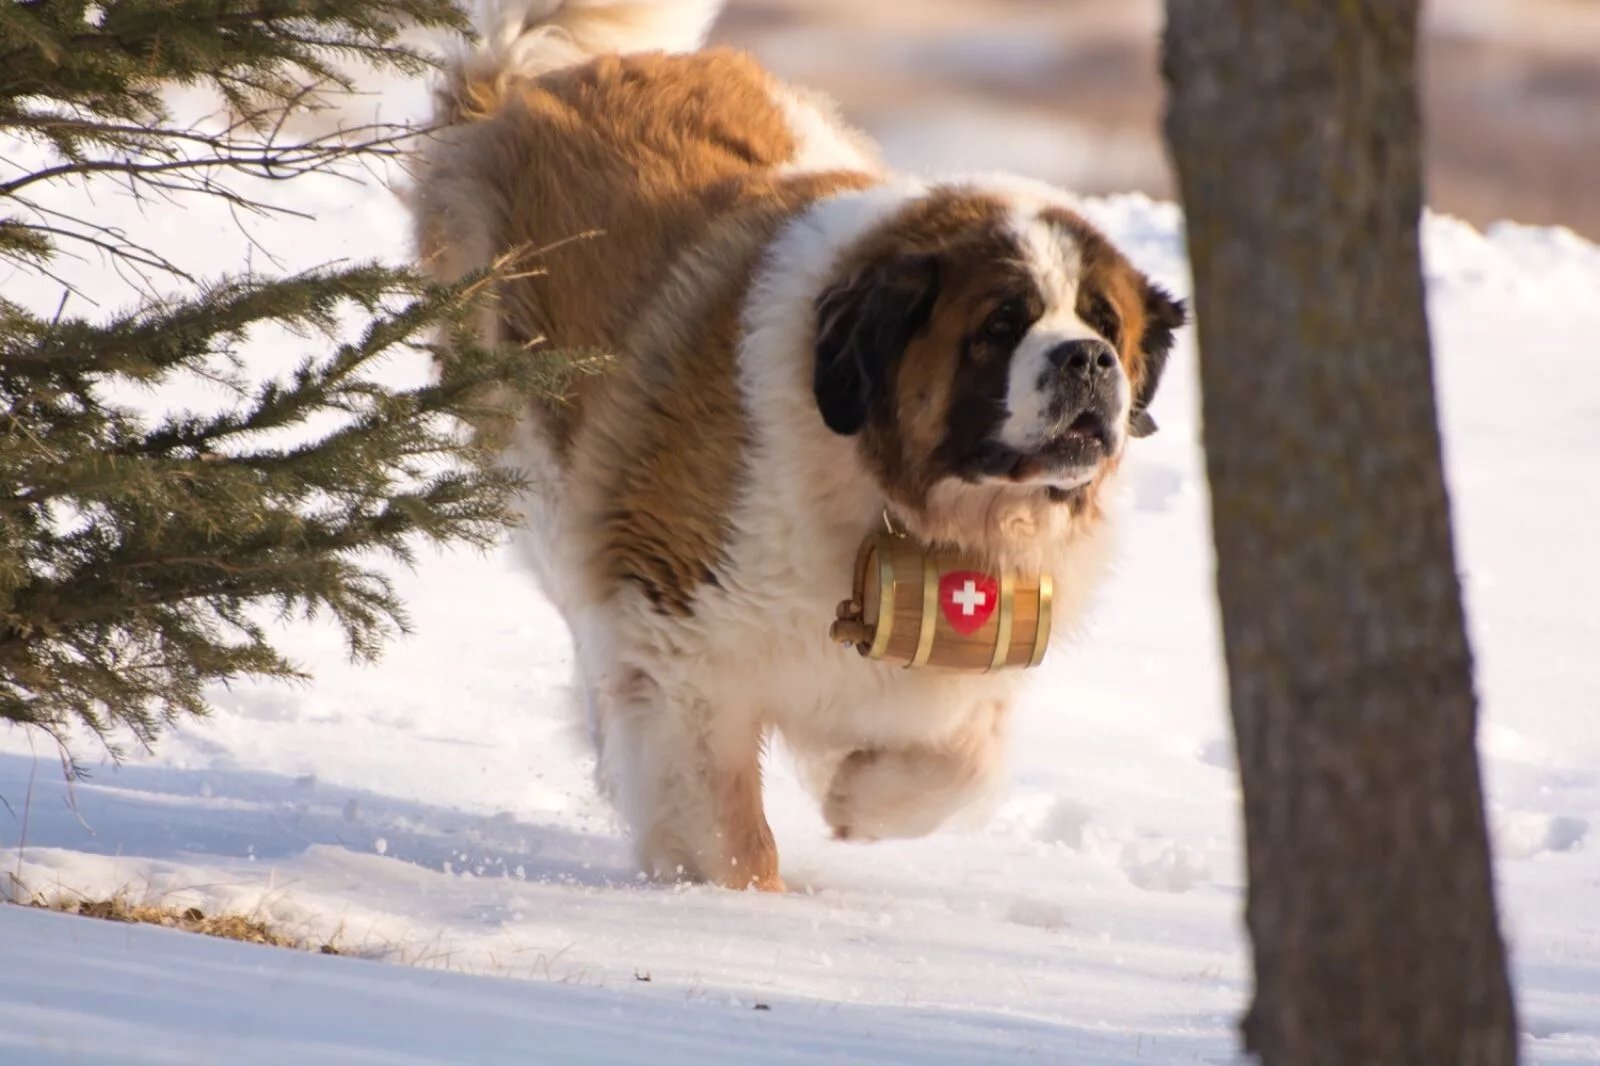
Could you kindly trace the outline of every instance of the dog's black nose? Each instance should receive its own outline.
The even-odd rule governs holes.
[[[1052,366],[1071,377],[1087,381],[1106,375],[1114,368],[1117,362],[1116,352],[1106,342],[1096,338],[1085,338],[1064,343],[1049,351],[1048,358]]]

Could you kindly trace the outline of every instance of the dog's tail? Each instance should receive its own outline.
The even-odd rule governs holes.
[[[649,51],[688,52],[700,47],[725,0],[488,0],[480,5],[479,42],[449,64],[439,100],[439,117],[451,122],[494,112],[512,80],[537,76],[605,54]]]

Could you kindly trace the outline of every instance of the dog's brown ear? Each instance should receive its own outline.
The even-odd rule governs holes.
[[[815,346],[814,395],[824,422],[833,432],[847,436],[860,432],[886,386],[889,370],[911,341],[926,325],[939,292],[937,262],[931,255],[898,255],[866,267],[851,277],[825,289],[816,301],[817,331]]]
[[[1133,437],[1146,437],[1155,433],[1158,427],[1148,410],[1163,375],[1174,340],[1174,333],[1187,322],[1186,306],[1160,286],[1145,278],[1144,283],[1145,327],[1141,345],[1144,356],[1144,370],[1140,385],[1134,397],[1128,430]]]

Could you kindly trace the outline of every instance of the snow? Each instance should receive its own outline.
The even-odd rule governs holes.
[[[317,676],[309,687],[245,684],[213,693],[218,712],[69,790],[45,741],[0,732],[0,881],[50,895],[112,895],[252,914],[364,958],[298,953],[0,907],[0,1062],[388,1063],[570,1061],[842,1061],[1236,1062],[1234,1023],[1249,994],[1238,810],[1214,605],[1192,334],[1186,330],[1156,407],[1163,431],[1134,448],[1121,501],[1125,531],[1116,573],[1087,627],[1040,669],[1022,715],[1011,784],[992,810],[926,840],[860,846],[832,841],[780,753],[774,760],[769,810],[793,893],[781,896],[641,884],[593,787],[571,692],[568,635],[504,553],[424,553],[416,570],[394,572],[416,628],[376,666],[351,666],[334,631],[317,625],[284,629],[282,644]],[[1600,1060],[1600,853],[1590,836],[1600,809],[1600,679],[1589,658],[1600,637],[1590,537],[1600,445],[1600,383],[1592,359],[1600,324],[1600,249],[1563,230],[1503,224],[1483,231],[1430,215],[1424,239],[1449,472],[1485,713],[1480,733],[1528,1062]],[[305,180],[292,193],[315,220],[254,224],[258,236],[290,266],[405,253],[403,217],[382,189]],[[201,204],[144,215],[103,191],[98,204],[200,273],[236,268],[243,243],[229,215]],[[1189,290],[1176,207],[1132,195],[1089,202],[1092,213],[1141,265],[1183,294]],[[917,146],[918,163],[959,166],[978,130]],[[0,275],[8,297],[54,309],[60,291],[39,278]],[[263,335],[251,349],[261,366],[287,367],[305,344]],[[110,307],[129,297],[92,261],[72,269]],[[384,106],[403,110],[415,100],[396,91]],[[217,402],[197,384],[183,402]]]
[[[1056,1026],[1025,1018],[895,1004],[861,1005],[773,998],[739,999],[666,987],[634,977],[634,987],[608,988],[571,983],[521,982],[248,946],[143,926],[121,926],[14,908],[6,913],[7,967],[0,974],[0,1061],[36,1065],[93,1062],[187,1066],[277,1064],[524,1064],[530,1062],[636,1063],[644,1057],[659,1065],[756,1060],[773,1063],[909,1061],[946,1066],[1013,1058],[1093,1064],[1119,1062],[1130,1049],[1156,1062],[1167,1053],[1195,1062],[1201,1045],[1193,1039],[1129,1047],[1124,1034]],[[93,967],[61,965],[63,959],[88,959]]]
[[[1593,3],[1585,3],[1580,0],[1437,0],[1423,8],[1424,25],[1430,30],[1523,45],[1532,45],[1587,55],[1592,53],[1595,34],[1600,31],[1600,12]]]

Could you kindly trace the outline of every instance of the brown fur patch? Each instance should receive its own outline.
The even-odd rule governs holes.
[[[814,199],[840,189],[861,187],[871,180],[859,174],[819,174],[789,179],[763,179],[725,191],[734,206],[703,235],[692,254],[680,262],[624,343],[625,355],[614,372],[598,384],[574,454],[574,490],[595,534],[591,563],[598,588],[611,592],[630,584],[639,588],[659,612],[690,615],[698,588],[716,582],[728,534],[727,525],[742,473],[749,432],[737,378],[736,354],[740,336],[739,311],[756,262],[781,224]]]
[[[447,130],[424,151],[420,183],[414,192],[420,253],[442,276],[455,276],[515,247],[540,250],[537,273],[516,279],[501,292],[500,336],[506,340],[561,349],[616,349],[677,253],[700,238],[713,218],[749,197],[743,184],[767,185],[770,172],[793,158],[797,147],[784,115],[770,95],[770,81],[753,59],[730,49],[713,49],[693,56],[607,55],[499,90],[484,83],[457,114],[474,120]],[[551,405],[541,412],[554,441],[564,447],[586,401],[581,389],[567,405]]]
[[[721,564],[728,508],[739,477],[747,430],[735,379],[736,312],[724,293],[684,294],[699,316],[662,315],[643,331],[641,356],[621,363],[593,404],[575,455],[574,491],[584,494],[592,540],[591,564],[598,589],[610,590],[632,583],[662,613],[689,615],[698,586],[716,582],[715,570]]]
[[[964,399],[984,393],[1009,379],[1010,351],[994,351],[972,340],[998,305],[1016,294],[1036,292],[1033,281],[1019,261],[1016,241],[1007,231],[986,224],[943,252],[938,260],[940,298],[926,329],[911,342],[890,384],[897,411],[894,432],[868,432],[866,443],[886,466],[897,465],[887,460],[896,451],[904,471],[895,479],[897,504],[922,508],[934,483],[952,473],[941,452],[948,439],[976,431],[961,423],[973,413],[962,409]]]
[[[716,775],[714,800],[718,831],[723,850],[721,870],[715,871],[714,879],[726,887],[737,889],[754,888],[763,891],[783,892],[786,888],[779,874],[779,859],[775,840],[764,813],[759,737],[751,737],[740,766],[719,768]]]
[[[889,253],[936,252],[946,248],[954,239],[1003,225],[1011,207],[1004,200],[992,194],[973,191],[957,186],[933,189],[929,194],[914,201],[856,248],[856,259],[871,260]]]

